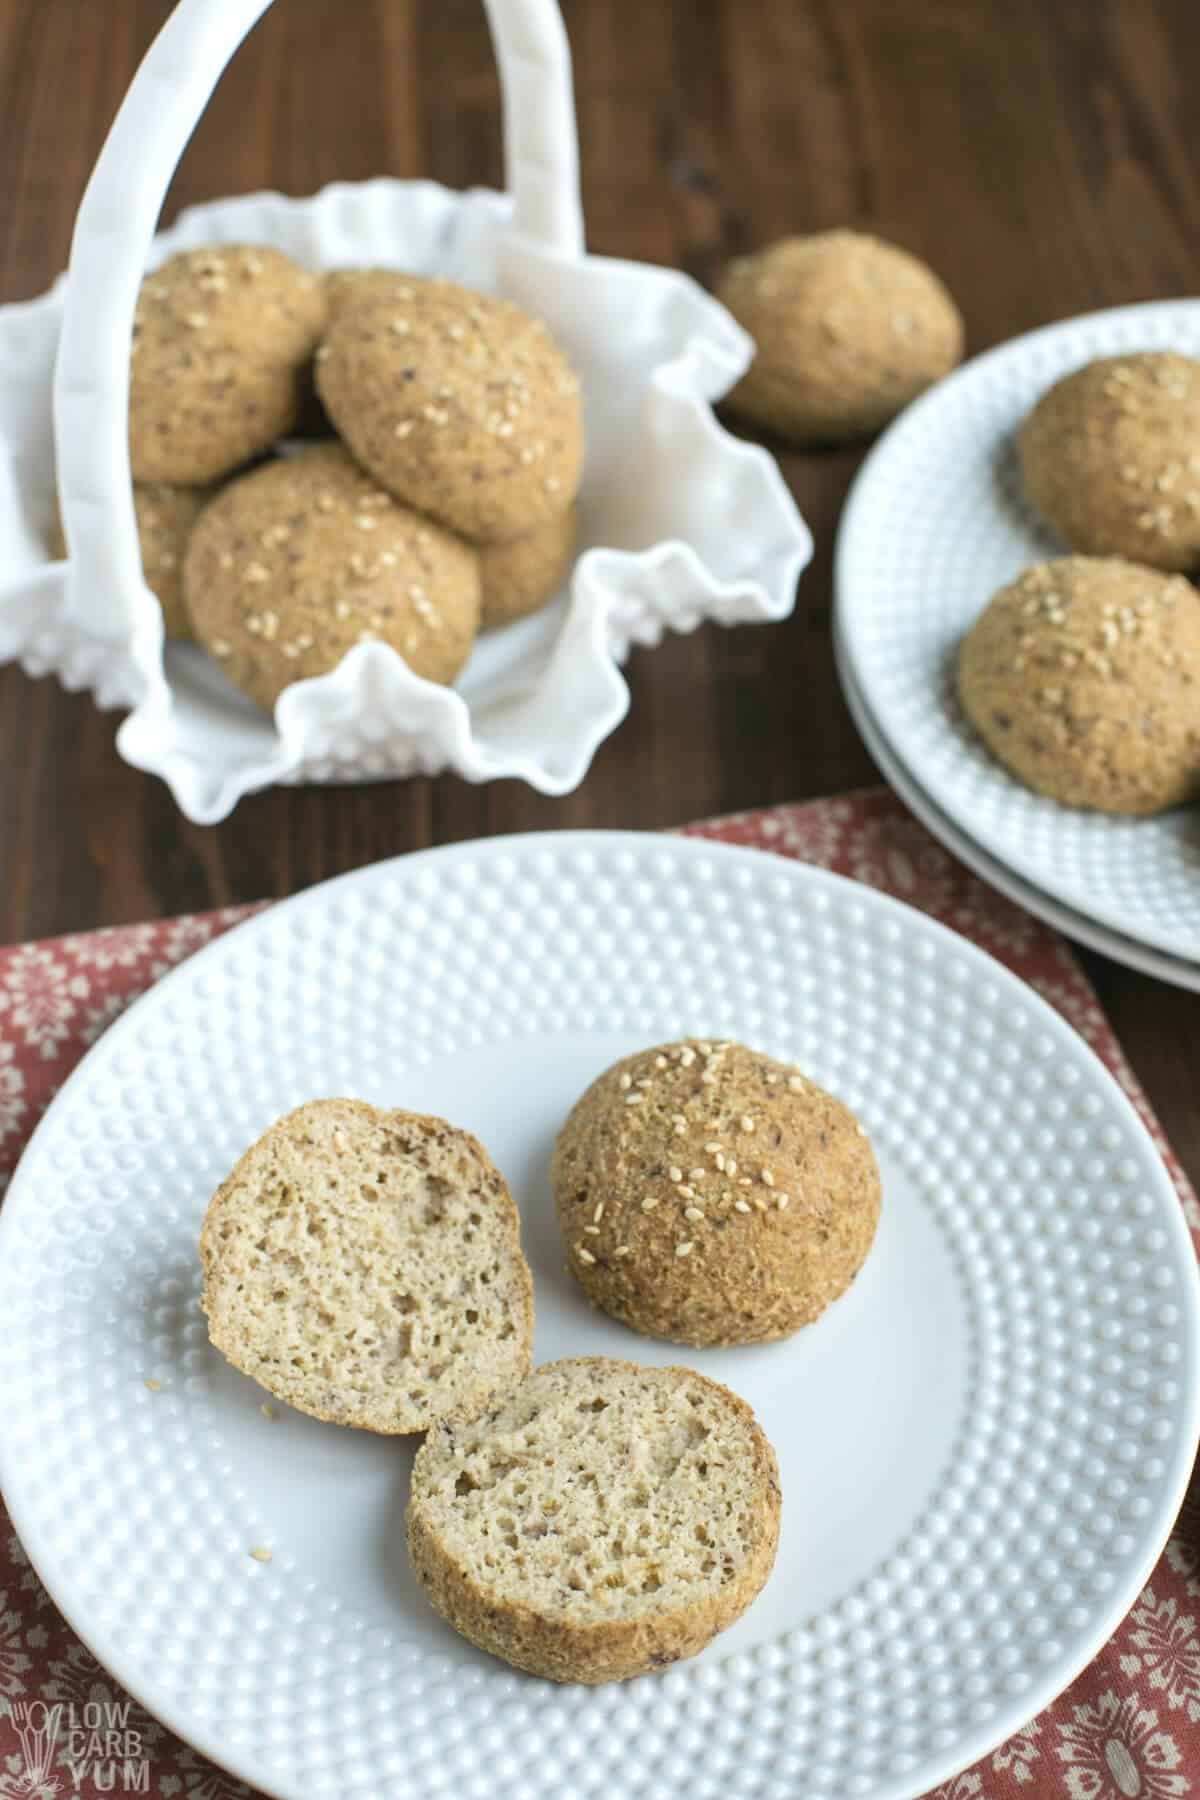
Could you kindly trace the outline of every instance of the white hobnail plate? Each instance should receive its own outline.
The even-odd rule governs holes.
[[[853,720],[871,756],[892,789],[933,836],[977,876],[1018,905],[1071,938],[1128,967],[1186,989],[1200,993],[1200,964],[1174,957],[1129,939],[1075,912],[1018,877],[974,843],[928,797],[880,733],[857,687],[835,626],[835,652],[842,691]]]
[[[1135,1598],[1165,1541],[1193,1462],[1200,1401],[1196,1259],[1170,1179],[1128,1101],[1083,1041],[1034,993],[957,935],[872,889],[755,851],[642,835],[557,833],[432,851],[346,876],[273,909],[196,956],[116,1022],[64,1087],[24,1154],[0,1217],[0,1470],[15,1525],[51,1594],[111,1672],[179,1733],[252,1783],[287,1800],[362,1800],[447,1793],[469,1799],[897,1800],[925,1790],[1017,1729],[1091,1658]],[[694,1365],[745,1395],[779,1449],[785,1502],[776,1573],[744,1618],[693,1662],[621,1687],[561,1688],[516,1674],[457,1639],[422,1602],[407,1569],[402,1526],[410,1448],[291,1413],[266,1421],[260,1390],[209,1349],[198,1307],[197,1229],[209,1194],[241,1150],[285,1107],[331,1092],[446,1114],[482,1136],[518,1195],[537,1292],[537,1359],[591,1352]],[[565,1272],[546,1179],[555,1129],[584,1085],[617,1055],[681,1033],[731,1034],[802,1065],[859,1111],[879,1152],[885,1197],[879,1238],[858,1281],[817,1325],[773,1347],[695,1353],[635,1336],[590,1307]]]
[[[157,239],[151,233],[180,153],[229,57],[271,0],[182,0],[141,64],[82,202],[67,277],[42,299],[0,312],[0,656],[93,693],[100,705],[132,708],[116,735],[124,759],[165,779],[184,813],[201,823],[222,819],[244,794],[276,782],[357,781],[451,768],[474,782],[513,775],[552,795],[574,789],[630,702],[619,666],[634,645],[654,646],[666,631],[777,620],[788,615],[812,542],[771,456],[725,433],[711,409],[749,364],[753,343],[724,309],[681,272],[587,255],[583,246],[569,52],[555,0],[486,0],[500,67],[510,198],[482,191],[459,195],[425,181],[333,185],[308,201],[261,193],[192,209]],[[129,341],[141,274],[176,249],[239,239],[269,242],[314,268],[387,263],[503,293],[546,318],[583,378],[587,447],[578,561],[567,589],[539,616],[483,637],[454,690],[423,681],[387,645],[358,645],[332,674],[287,689],[271,719],[234,691],[209,657],[191,647],[163,646],[160,609],[142,583],[130,493],[126,432]],[[50,564],[45,543],[57,475],[71,562]]]
[[[1014,431],[1037,398],[1062,374],[1096,357],[1142,348],[1169,348],[1200,355],[1200,301],[1177,301],[1128,307],[1077,318],[1031,333],[975,359],[903,414],[863,464],[842,518],[835,564],[837,618],[848,668],[879,732],[928,797],[984,851],[1043,893],[1127,938],[1200,965],[1200,809],[1184,809],[1153,820],[1121,819],[1061,806],[1026,789],[988,753],[960,713],[952,679],[956,645],[992,594],[1030,563],[1064,553],[1063,547],[1036,519],[1022,496],[1014,452]]]

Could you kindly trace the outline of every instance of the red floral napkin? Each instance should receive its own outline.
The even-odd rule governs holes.
[[[1132,1611],[1095,1661],[1050,1708],[989,1757],[936,1790],[935,1800],[1000,1800],[1004,1797],[1067,1796],[1071,1800],[1171,1800],[1200,1791],[1200,1489],[1195,1481],[1175,1532]],[[49,1800],[50,1796],[135,1792],[186,1800],[225,1800],[251,1792],[187,1748],[120,1691],[60,1618],[0,1510],[0,1800]],[[899,896],[980,944],[1041,992],[1089,1042],[1130,1096],[1162,1151],[1195,1238],[1200,1225],[1200,1209],[1072,952],[1060,938],[971,876],[883,789],[742,815],[687,828],[699,835],[813,862]],[[81,1055],[118,1013],[173,965],[257,909],[242,907],[158,923],[106,930],[0,951],[0,1192],[40,1114]],[[56,1702],[63,1706],[56,1733],[46,1727]]]

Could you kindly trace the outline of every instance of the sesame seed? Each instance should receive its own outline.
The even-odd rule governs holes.
[[[453,340],[458,341],[463,339],[465,335],[464,327],[461,324],[453,323],[447,327],[447,336]]]
[[[186,321],[188,327],[195,330],[201,330],[207,327],[209,323],[208,315],[199,312],[187,314]]]
[[[687,1130],[686,1121],[679,1120],[674,1123],[673,1129],[675,1135],[685,1135]]]
[[[632,1087],[632,1076],[627,1072],[623,1072],[619,1078],[619,1086],[624,1092]]]
[[[413,429],[414,423],[411,419],[405,419],[397,422],[393,428],[393,435],[399,439],[403,439],[410,435]]]
[[[767,1073],[764,1078],[767,1085],[776,1085],[779,1079],[778,1076],[772,1073]]]
[[[680,1196],[690,1200],[696,1198],[694,1188],[688,1184],[683,1184],[678,1187],[678,1192]]]
[[[293,643],[286,643],[281,646],[283,655],[289,660],[296,660],[299,654],[299,649],[297,645]],[[370,634],[362,633],[360,639]]]
[[[864,1139],[867,1137],[867,1133],[861,1122],[855,1121],[854,1128],[857,1135]]]
[[[724,1154],[718,1151],[715,1155],[715,1164],[718,1171],[725,1172],[726,1168],[726,1160]]]
[[[638,1088],[646,1089],[652,1086],[652,1078],[648,1076],[643,1076],[638,1078],[635,1084]]]
[[[703,1210],[693,1205],[691,1205],[684,1209],[684,1217],[689,1220],[694,1221],[702,1221],[706,1216]]]
[[[605,1207],[605,1201],[598,1202],[594,1210],[593,1217],[594,1223],[599,1224],[604,1215]]]
[[[242,577],[247,581],[253,583],[261,583],[269,580],[269,572],[260,562],[252,561],[246,565]]]
[[[672,1183],[680,1183],[683,1179],[683,1172],[681,1168],[677,1166],[669,1166],[668,1173],[669,1178]]]
[[[600,1235],[600,1228],[593,1224],[589,1224],[582,1227],[586,1235]]]
[[[688,1177],[690,1181],[701,1181],[705,1179],[707,1172],[703,1167],[697,1167],[688,1171]]]
[[[767,1201],[760,1196],[755,1195],[752,1202],[753,1206],[760,1212],[764,1213],[768,1210]]]
[[[630,1247],[624,1244],[616,1247],[613,1252],[614,1258],[622,1258],[630,1255]]]
[[[378,522],[372,514],[364,513],[357,516],[354,521],[356,527],[361,530],[367,531],[376,530]]]
[[[731,1176],[737,1175],[738,1165],[736,1158],[727,1157],[725,1167],[725,1172]]]
[[[776,1194],[776,1206],[778,1210],[785,1210],[790,1202],[790,1195],[786,1193],[781,1192]]]
[[[269,1402],[263,1402],[260,1407],[260,1411],[263,1417],[269,1420],[273,1420],[278,1416],[275,1409]]]
[[[272,1553],[270,1549],[260,1546],[250,1548],[249,1553],[250,1557],[260,1563],[269,1563],[272,1559]]]
[[[656,1196],[646,1195],[641,1202],[641,1210],[645,1213],[649,1213],[657,1207],[659,1202]]]
[[[319,363],[327,361],[331,353],[330,347],[326,344],[321,344],[316,350],[314,360]]]
[[[527,446],[521,449],[519,455],[519,459],[522,464],[527,466],[534,461],[534,452]]]
[[[683,1242],[677,1243],[675,1249],[675,1254],[677,1258],[685,1257],[691,1254],[694,1248],[694,1241],[689,1240]]]
[[[397,298],[404,302],[411,301],[414,297],[414,290],[406,284],[396,289]]]
[[[690,1046],[686,1046],[680,1051],[679,1058],[681,1066],[686,1069],[691,1067],[696,1060],[696,1053]]]
[[[401,336],[408,335],[411,329],[409,322],[403,318],[397,317],[390,322],[390,330],[396,335]]]
[[[739,1199],[734,1202],[734,1210],[745,1215],[751,1211],[750,1205],[745,1200]]]
[[[212,653],[218,658],[221,659],[228,657],[231,653],[231,647],[227,641],[217,638],[212,641],[211,646]]]
[[[580,1261],[590,1265],[596,1262],[595,1256],[583,1245],[578,1245],[576,1248],[577,1255]]]
[[[261,616],[255,613],[250,613],[246,618],[245,622],[247,631],[252,635],[261,635],[262,623]]]
[[[713,1086],[717,1084],[717,1078],[711,1069],[706,1069],[700,1078],[701,1084],[708,1086]]]
[[[339,620],[344,621],[350,618],[352,611],[350,604],[343,600],[338,600],[334,606],[335,617]]]
[[[686,1118],[683,1113],[676,1112],[671,1115],[672,1122],[678,1125],[686,1125]]]
[[[645,1098],[645,1094],[640,1091],[635,1091],[630,1093],[625,1096],[624,1103],[627,1107],[642,1104]]]
[[[337,1154],[343,1154],[349,1149],[349,1144],[344,1132],[340,1128],[336,1128],[331,1135],[332,1146]]]
[[[720,1142],[716,1141],[709,1141],[704,1147],[706,1152],[714,1155],[722,1151],[722,1146]]]
[[[667,1069],[668,1065],[667,1058],[660,1053],[654,1060],[654,1069],[661,1071]]]
[[[755,1120],[749,1115],[743,1115],[739,1121],[742,1132],[749,1134],[754,1132],[755,1128]]]
[[[333,495],[327,490],[322,490],[316,495],[314,503],[318,511],[325,513],[331,512],[335,507],[336,502]]]
[[[162,1385],[160,1381],[154,1378],[147,1378],[144,1383],[145,1387],[151,1392],[160,1392]]]
[[[761,1180],[764,1186],[770,1187],[774,1187],[774,1176],[772,1171],[765,1167],[761,1172]]]
[[[747,1176],[738,1177],[738,1186],[742,1188],[750,1188],[753,1184],[751,1178]]]

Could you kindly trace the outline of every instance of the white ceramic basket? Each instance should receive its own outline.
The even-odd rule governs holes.
[[[225,65],[271,0],[182,0],[140,65],[80,205],[68,274],[41,300],[0,310],[0,657],[92,692],[100,705],[131,709],[116,734],[122,757],[166,780],[183,812],[200,823],[222,819],[245,793],[279,782],[355,781],[451,768],[474,782],[512,775],[555,795],[579,784],[599,743],[622,719],[630,698],[618,665],[631,649],[710,619],[728,625],[786,617],[812,542],[771,457],[725,434],[710,409],[747,367],[753,345],[726,312],[682,273],[587,255],[584,249],[569,54],[556,0],[485,0],[500,67],[509,194],[455,194],[428,182],[333,185],[306,202],[263,193],[193,209],[157,238],[153,230],[174,168]],[[131,497],[127,437],[128,367],[134,306],[143,272],[177,249],[232,240],[267,241],[314,268],[376,263],[441,274],[509,297],[546,318],[582,377],[589,449],[581,500],[581,552],[568,589],[542,614],[482,638],[454,691],[417,678],[387,645],[357,645],[332,674],[287,689],[270,720],[234,691],[202,651],[164,642],[160,609],[142,580]],[[48,563],[46,539],[56,480],[71,558]]]

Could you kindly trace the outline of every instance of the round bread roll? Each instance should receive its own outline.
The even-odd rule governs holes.
[[[379,291],[377,270],[358,294],[351,283],[338,301],[317,359],[317,390],[336,428],[360,462],[393,494],[473,541],[502,541],[532,532],[568,507],[578,488],[582,464],[583,428],[578,380],[544,324],[506,302],[438,280],[404,276]]]
[[[211,488],[176,487],[166,483],[133,483],[133,498],[143,577],[162,607],[165,635],[170,639],[187,640],[193,636],[183,599],[182,582],[184,556],[193,525],[215,490]],[[61,520],[56,511],[51,527],[50,548],[54,557],[65,557],[67,550]]]
[[[1057,382],[1043,395],[1021,428],[1018,445],[1022,482],[1031,504],[1071,548],[1088,554],[1120,556],[1168,571],[1188,571],[1200,565],[1200,361],[1174,352],[1141,352],[1096,360]]]
[[[332,671],[356,643],[373,639],[390,644],[417,674],[444,685],[453,681],[470,653],[480,618],[479,568],[473,551],[439,526],[397,503],[354,463],[340,445],[318,445],[262,467],[230,484],[205,510],[191,536],[184,568],[184,595],[196,638],[211,652],[234,685],[269,710],[287,685]]]
[[[552,1186],[571,1271],[594,1304],[635,1330],[695,1347],[760,1342],[786,1337],[817,1318],[853,1281],[873,1241],[880,1210],[880,1185],[875,1160],[863,1129],[844,1105],[791,1068],[740,1045],[689,1040],[644,1051],[620,1061],[598,1078],[576,1104],[560,1134],[552,1157]]]
[[[1068,557],[1034,566],[994,596],[961,644],[957,686],[964,711],[989,748],[1027,786],[1064,804],[1120,814],[1151,815],[1198,796],[1200,785],[1200,595],[1184,580],[1113,558]]]
[[[961,360],[964,336],[962,319],[947,289],[929,267],[909,253],[874,237],[845,229],[790,238],[731,264],[717,288],[717,296],[756,341],[752,367],[729,395],[729,406],[749,420],[800,443],[842,441],[875,432]]]
[[[781,1501],[776,1456],[748,1406],[729,1390],[684,1367],[649,1368],[594,1356],[545,1364],[480,1419],[436,1425],[415,1459],[407,1521],[409,1551],[418,1581],[436,1610],[466,1639],[525,1671],[554,1680],[592,1683],[629,1678],[694,1654],[744,1612],[769,1577],[777,1549]]]
[[[519,539],[479,546],[483,630],[510,623],[534,613],[555,596],[567,578],[573,557],[577,524],[574,506]]]
[[[132,352],[129,405],[130,460],[134,480],[189,485],[211,484],[294,430],[301,413],[311,360],[325,323],[325,301],[322,281],[279,252],[262,246],[226,245],[178,253],[143,281],[137,305]]]
[[[351,267],[328,271],[324,277],[328,318],[330,322],[344,307],[375,298],[386,298],[396,305],[405,305],[403,290],[410,289],[414,281],[423,279],[403,270],[384,267]]]
[[[357,1100],[331,1099],[308,1103],[280,1119],[243,1156],[208,1206],[200,1238],[204,1308],[211,1341],[232,1364],[280,1399],[319,1419],[388,1434],[418,1433],[452,1412],[473,1415],[519,1382],[530,1367],[533,1324],[532,1280],[519,1243],[519,1216],[506,1184],[477,1139],[439,1119],[401,1111],[382,1111]]]

